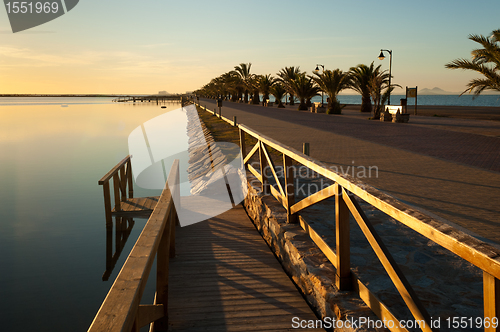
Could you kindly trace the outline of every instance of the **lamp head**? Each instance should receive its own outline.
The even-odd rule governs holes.
[[[385,57],[383,53],[383,51],[381,51],[378,57],[378,59],[383,60]]]

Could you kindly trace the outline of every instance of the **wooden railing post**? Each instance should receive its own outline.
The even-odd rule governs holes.
[[[104,202],[105,212],[106,225],[112,225],[112,217],[111,210],[112,212],[111,205],[110,190],[109,181],[106,181],[103,185]]]
[[[489,332],[495,332],[500,331],[500,326],[498,326],[498,321],[500,318],[500,280],[483,270],[483,276],[484,318],[484,331]],[[494,325],[493,323],[493,319],[496,318]]]
[[[309,143],[303,143],[303,154],[308,155],[306,156],[310,156],[310,147]]]
[[[131,161],[130,158],[127,162],[127,178],[129,190],[129,198],[133,198],[133,185],[132,170]]]
[[[285,185],[285,192],[286,196],[285,201],[286,201],[287,217],[287,223],[297,223],[298,219],[296,214],[291,214],[291,207],[295,202],[295,188],[294,183],[295,179],[294,174],[294,169],[292,165],[292,160],[288,155],[283,154],[283,162]]]
[[[270,194],[269,183],[268,179],[266,175],[267,161],[264,151],[263,146],[264,143],[261,141],[259,141],[259,148],[260,168],[260,172],[262,179],[262,193],[266,195]]]
[[[336,287],[340,290],[350,290],[352,286],[350,266],[350,238],[349,215],[349,210],[342,196],[342,187],[336,183],[334,187],[335,193],[335,209],[336,243],[337,264],[336,279]]]
[[[120,182],[118,174],[118,172],[113,175],[113,177],[114,195],[115,207],[115,211],[121,211],[121,207],[120,190]]]
[[[167,220],[160,242],[157,253],[157,265],[156,288],[155,305],[159,304],[163,304],[163,311],[164,317],[154,322],[154,331],[168,331],[168,284],[169,266],[171,231],[171,225],[174,221],[172,215],[173,207],[168,215],[166,215]],[[172,199],[170,204],[174,204]]]
[[[239,134],[240,144],[240,148],[243,160],[246,156],[246,148],[245,137],[245,133],[240,127],[239,130]]]
[[[126,172],[125,165],[124,165],[120,168],[119,175],[119,180],[121,197],[121,201],[126,201],[127,197],[127,192],[126,187],[128,182],[126,178]]]

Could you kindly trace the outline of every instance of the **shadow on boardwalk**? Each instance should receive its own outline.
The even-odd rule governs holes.
[[[317,319],[313,313],[249,219],[241,205],[206,221],[177,229],[176,257],[170,261],[169,294],[169,330],[174,331],[292,331],[292,319],[297,316],[302,320]],[[307,329],[311,331],[325,331],[322,329]]]

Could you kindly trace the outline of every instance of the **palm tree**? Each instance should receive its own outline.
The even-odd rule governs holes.
[[[278,108],[285,108],[285,107],[282,102],[282,98],[284,97],[286,93],[286,89],[285,88],[281,82],[279,82],[271,86],[270,90],[271,94],[275,97],[275,99],[278,103]]]
[[[300,73],[300,69],[301,68],[292,66],[293,67],[286,67],[281,69],[279,73],[277,73],[281,82],[282,82],[285,88],[290,95],[290,105],[294,105],[294,92],[292,87],[291,86],[291,81],[295,80]]]
[[[252,87],[252,83],[251,81],[254,75],[250,73],[251,63],[245,64],[247,63],[240,63],[240,65],[234,67],[235,71],[237,72],[241,79],[243,83],[244,87],[244,102],[247,103],[248,101],[248,97],[249,91]]]
[[[371,97],[374,103],[373,114],[373,119],[380,119],[380,115],[382,111],[383,107],[389,96],[389,93],[393,91],[395,87],[402,87],[397,84],[393,84],[389,85],[390,80],[389,79],[390,76],[387,70],[381,71],[381,64],[374,69],[372,78],[369,83],[369,89]]]
[[[259,75],[252,75],[252,77],[249,82],[251,91],[252,91],[252,104],[259,104],[260,102],[260,88]]]
[[[238,74],[234,71],[230,71],[221,75],[219,78],[222,83],[224,87],[225,93],[225,95],[229,97],[230,96],[231,101],[236,101],[239,93],[240,97],[243,90],[239,87],[241,81]]]
[[[329,96],[328,103],[328,113],[335,114],[341,114],[342,107],[341,106],[337,99],[338,93],[343,90],[349,88],[349,77],[348,73],[343,71],[339,69],[332,70],[326,70],[322,73],[314,72],[315,76],[313,78],[318,85],[320,89],[324,92]]]
[[[300,104],[297,110],[307,110],[307,106],[306,101],[317,95],[320,90],[319,86],[316,86],[314,81],[312,77],[308,77],[305,73],[299,73],[295,79],[289,82],[291,89],[296,96],[300,99]]]
[[[370,96],[369,86],[374,74],[374,66],[373,61],[370,66],[364,64],[360,64],[355,67],[351,67],[349,72],[350,74],[350,88],[356,91],[361,94],[362,98],[362,102],[360,112],[372,112],[372,106]]]
[[[268,98],[269,100],[269,95],[271,87],[275,84],[276,80],[271,74],[266,74],[268,75],[259,75],[258,80],[259,84],[259,88],[263,95],[263,101],[262,99],[263,104]]]
[[[500,91],[500,29],[493,31],[490,38],[480,35],[469,35],[469,39],[480,44],[484,48],[476,49],[471,52],[472,60],[462,59],[457,59],[445,65],[446,68],[453,69],[460,69],[476,71],[485,77],[473,79],[467,84],[467,89],[462,92],[461,95],[466,92],[473,93],[477,96],[485,90],[493,90]]]

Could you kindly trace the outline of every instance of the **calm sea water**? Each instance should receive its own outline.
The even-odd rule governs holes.
[[[86,331],[93,319],[145,223],[145,219],[137,219],[119,260],[108,281],[101,281],[106,268],[106,234],[102,188],[96,183],[107,171],[128,154],[127,138],[131,131],[144,122],[167,111],[179,108],[180,104],[166,104],[168,109],[162,109],[154,103],[111,103],[111,98],[0,98],[0,325],[2,331]],[[158,195],[158,191],[148,191],[135,186],[135,196]],[[152,299],[155,274],[151,275],[146,293]]]
[[[145,219],[136,219],[135,225],[108,281],[101,281],[106,268],[106,232],[104,216],[102,188],[96,183],[108,170],[128,154],[127,139],[131,131],[144,122],[173,109],[179,108],[180,104],[167,104],[168,109],[162,109],[154,103],[112,103],[110,98],[0,98],[0,267],[0,324],[2,331],[86,331],[145,223]],[[474,100],[469,96],[419,96],[419,104],[436,105],[453,105],[500,106],[499,96],[481,96]],[[339,96],[342,103],[361,103],[360,96]],[[135,186],[135,196],[158,195],[157,191],[148,191]],[[152,300],[154,290],[154,272],[145,293]],[[393,95],[392,99],[398,101],[402,96]]]
[[[448,106],[479,106],[500,107],[500,95],[481,95],[475,98],[471,95],[464,95],[460,96],[456,95],[419,95],[417,101],[418,105],[431,105],[435,106],[439,105]],[[338,98],[341,104],[361,104],[361,95],[339,95]],[[391,95],[391,103],[394,105],[400,105],[400,99],[405,97],[404,95]],[[408,98],[408,105],[415,105],[415,98]],[[311,99],[314,102],[321,102],[321,96],[317,96]],[[323,100],[326,103],[327,96],[325,95]],[[274,97],[270,97],[271,101],[274,101]]]

